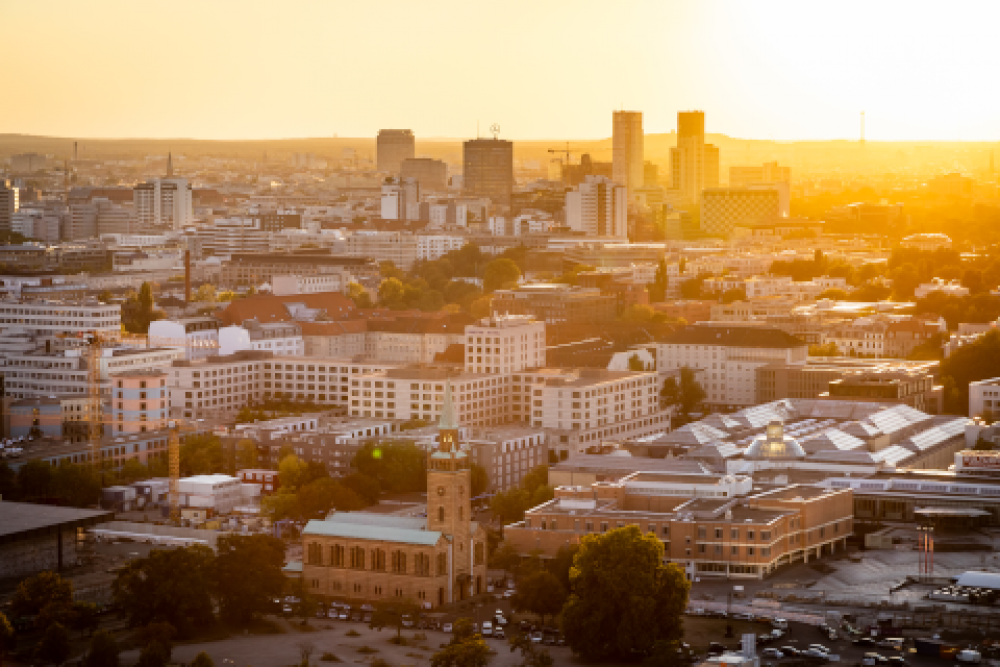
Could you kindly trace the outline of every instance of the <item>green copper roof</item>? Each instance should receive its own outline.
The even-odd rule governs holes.
[[[436,545],[441,536],[441,532],[407,528],[403,528],[340,522],[334,518],[326,520],[310,520],[303,531],[303,535],[312,535],[353,539],[360,539],[373,540],[430,546]]]
[[[443,404],[439,424],[439,429],[454,430],[459,427],[454,410],[450,380],[446,382]]]

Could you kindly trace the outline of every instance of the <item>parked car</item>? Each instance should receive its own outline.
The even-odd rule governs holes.
[[[804,657],[815,658],[823,660],[828,660],[830,655],[826,652],[813,648],[809,648],[800,654]]]
[[[329,610],[327,615],[329,619],[333,620],[337,620],[339,617],[341,612],[337,609],[335,607],[331,607]]]
[[[291,604],[287,603],[285,603],[282,607],[282,612],[285,614],[291,615],[293,612],[293,608]]]
[[[797,657],[801,654],[801,650],[795,647],[789,646],[783,646],[779,648],[785,656],[792,657]]]
[[[888,664],[888,659],[880,654],[875,652],[867,652],[862,659],[862,665],[869,667],[874,667],[880,665],[884,665]]]
[[[541,644],[543,640],[544,636],[541,631],[535,631],[529,635],[530,641],[535,644]]]
[[[493,636],[493,626],[492,622],[488,621],[483,621],[481,631],[482,636],[487,637]]]
[[[503,597],[506,598],[511,598],[517,592],[513,589],[508,589],[503,593]]]
[[[497,639],[505,639],[505,634],[503,627],[497,627],[493,632],[493,637]]]
[[[442,628],[442,631],[446,633],[451,633],[453,627],[451,623],[445,623]]]
[[[411,628],[415,626],[414,620],[411,616],[407,614],[402,616],[402,626],[405,628]]]
[[[876,641],[871,637],[859,637],[853,641],[853,644],[857,646],[866,646],[870,647],[876,645]]]
[[[785,656],[781,651],[775,648],[765,648],[761,653],[762,657],[772,659],[781,659]]]
[[[712,641],[714,642],[710,642],[708,653],[711,655],[718,655],[723,653],[727,650],[722,644]]]
[[[732,619],[737,620],[754,621],[755,619],[754,615],[749,613],[737,613],[732,615]]]
[[[811,644],[807,647],[810,649],[815,649],[820,651],[826,654],[830,654],[830,649],[820,644]]]

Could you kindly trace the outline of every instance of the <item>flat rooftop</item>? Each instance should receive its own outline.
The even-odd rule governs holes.
[[[0,544],[14,542],[56,533],[59,529],[86,527],[113,520],[115,512],[100,510],[92,510],[4,501],[0,501]]]

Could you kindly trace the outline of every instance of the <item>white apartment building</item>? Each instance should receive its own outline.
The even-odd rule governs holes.
[[[86,357],[80,347],[68,350],[46,352],[42,349],[9,354],[3,361],[2,371],[7,395],[16,398],[28,398],[47,397],[52,395],[87,396],[90,374]],[[110,375],[130,371],[144,371],[167,368],[182,355],[178,350],[163,348],[103,348],[99,362],[100,393],[104,396],[110,396]]]
[[[0,335],[25,334],[37,336],[53,336],[57,334],[72,334],[94,331],[117,333],[121,331],[121,306],[117,304],[105,304],[95,301],[91,302],[73,303],[57,301],[39,301],[24,303],[5,300],[0,302]]]
[[[211,317],[192,317],[173,320],[162,319],[151,322],[148,331],[148,336],[155,344],[167,347],[172,347],[183,352],[183,358],[194,359],[219,354],[219,321]]]
[[[387,179],[382,186],[380,202],[380,218],[387,220],[412,220],[419,219],[420,186],[415,178],[399,178],[393,177]],[[416,216],[410,216],[415,212]]]
[[[255,350],[271,352],[276,355],[304,356],[305,347],[300,326],[296,323],[284,322],[273,322],[259,323],[255,321],[248,321],[245,326],[232,325],[219,329],[219,346],[218,353],[222,355],[230,355],[243,350]]]
[[[706,279],[703,283],[703,292],[723,292],[735,289],[743,289],[748,299],[755,299],[769,297],[784,297],[801,301],[814,299],[823,292],[830,289],[840,289],[846,291],[849,287],[845,278],[822,276],[809,281],[794,281],[790,276],[776,276],[768,275],[746,278],[727,276]]]
[[[992,378],[969,383],[969,416],[974,418],[981,417],[988,412],[996,420],[1000,414],[1000,378]]]
[[[590,175],[573,191],[567,192],[565,199],[566,225],[575,231],[583,232],[588,236],[606,237],[624,239],[628,237],[628,188],[606,177]]]
[[[410,271],[414,262],[419,258],[418,245],[418,237],[411,234],[399,232],[357,231],[347,237],[347,254],[351,256],[368,258],[378,263],[385,261],[392,261],[396,267],[404,271]]]
[[[661,373],[674,372],[684,367],[703,372],[699,379],[706,393],[705,405],[714,410],[733,410],[751,406],[756,403],[756,368],[770,363],[805,364],[808,357],[808,344],[778,329],[757,326],[706,322],[687,327],[673,333],[657,344],[657,368]]]
[[[472,373],[503,374],[515,372],[530,368],[541,368],[545,366],[546,332],[545,323],[537,321],[528,316],[507,315],[485,318],[477,323],[466,327],[465,338],[465,371]]]
[[[887,348],[889,329],[889,321],[866,317],[862,317],[849,322],[837,325],[823,332],[822,340],[824,344],[834,343],[840,353],[847,356],[853,356],[881,358],[887,356]]]
[[[538,369],[511,374],[511,415],[513,420],[528,424],[532,427],[547,429],[549,449],[557,452],[560,459],[565,459],[609,439],[624,440],[669,431],[671,411],[659,409],[659,383],[657,372],[612,371],[593,369]]]
[[[487,226],[490,233],[495,236],[520,236],[551,231],[553,223],[551,219],[522,214],[513,218],[502,216],[491,216],[488,220]]]
[[[233,217],[216,219],[212,223],[198,226],[195,230],[195,235],[198,239],[204,255],[230,255],[237,252],[264,253],[271,251],[271,239],[273,234],[263,228],[263,218],[257,217],[251,218]]]
[[[280,296],[326,292],[344,292],[352,279],[350,272],[345,269],[335,273],[308,276],[288,275],[274,276],[271,281],[271,291],[273,295]]]
[[[146,225],[166,226],[176,232],[194,223],[193,212],[192,187],[185,178],[172,178],[168,172],[168,177],[156,179],[137,185],[133,191],[133,199],[136,223],[141,226]]]
[[[440,258],[449,252],[460,249],[468,242],[465,237],[452,235],[422,235],[417,235],[417,258],[421,260],[435,260]]]

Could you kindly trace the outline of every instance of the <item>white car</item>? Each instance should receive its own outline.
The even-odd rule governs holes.
[[[493,625],[491,621],[483,621],[481,631],[482,636],[489,637],[493,635]]]
[[[537,631],[530,634],[530,641],[535,644],[541,644],[544,638],[543,632]]]
[[[452,623],[445,623],[442,628],[442,631],[446,633],[451,633],[453,629]]]
[[[802,653],[803,656],[818,658],[826,660],[830,659],[829,658],[829,654],[823,651],[819,650],[815,648],[809,648]]]
[[[781,651],[775,648],[765,648],[762,652],[762,657],[772,659],[781,659],[785,656]]]

